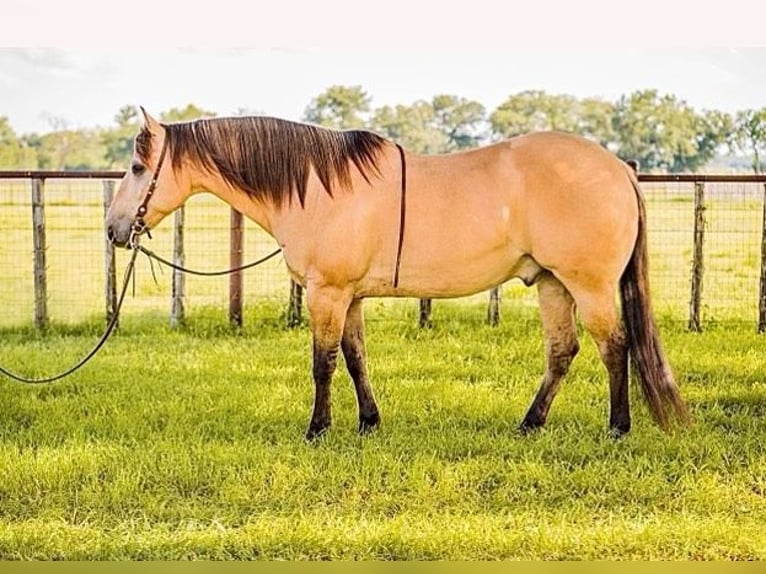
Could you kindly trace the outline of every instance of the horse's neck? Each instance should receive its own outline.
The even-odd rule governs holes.
[[[256,223],[268,233],[274,237],[273,221],[274,217],[274,210],[255,199],[242,190],[231,187],[221,178],[217,176],[202,176],[193,186],[193,192],[206,191],[211,193]]]

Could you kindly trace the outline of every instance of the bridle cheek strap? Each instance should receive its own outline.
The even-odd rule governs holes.
[[[138,245],[137,239],[139,235],[145,232],[152,238],[144,220],[147,210],[148,204],[156,189],[159,175],[164,162],[168,146],[169,137],[166,131],[159,159],[143,201],[139,206],[135,217],[131,227],[131,233],[129,241],[129,246],[134,247]]]

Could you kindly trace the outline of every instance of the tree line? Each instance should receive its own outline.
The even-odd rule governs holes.
[[[512,94],[495,109],[488,111],[482,103],[454,95],[442,94],[412,103],[373,107],[371,96],[360,86],[334,85],[310,100],[301,120],[335,128],[373,130],[398,142],[409,150],[421,153],[445,153],[474,147],[529,132],[553,129],[580,134],[599,143],[622,158],[638,160],[642,171],[667,172],[695,172],[701,170],[720,154],[732,156],[736,165],[760,174],[766,166],[766,108],[744,110],[731,114],[715,110],[697,111],[674,95],[661,94],[656,90],[640,90],[623,96],[613,102],[597,98],[577,98],[564,94],[550,94],[540,90],[530,90]],[[139,123],[138,111],[132,106],[123,106],[114,116],[114,125],[105,128],[71,130],[60,121],[51,121],[53,130],[44,134],[17,135],[4,117],[0,116],[0,169],[124,169],[128,164]],[[173,108],[159,115],[164,122],[185,121],[203,117],[214,117],[213,113],[190,104],[183,108]],[[245,115],[247,110],[239,110],[233,115]]]

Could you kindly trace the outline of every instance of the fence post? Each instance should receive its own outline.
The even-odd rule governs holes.
[[[694,226],[694,248],[691,281],[691,292],[688,330],[698,332],[702,332],[700,313],[703,283],[704,267],[703,253],[705,226],[705,213],[704,182],[694,182],[694,211],[695,215]]]
[[[432,299],[428,298],[424,299],[420,299],[419,306],[419,328],[431,328],[433,324],[431,317],[432,305]]]
[[[115,247],[108,238],[105,231],[105,297],[106,319],[107,324],[112,320],[117,310],[116,262],[115,251]],[[113,198],[115,182],[112,180],[102,180],[103,195],[104,224],[106,221],[106,216]],[[117,322],[114,326],[118,326]]]
[[[230,274],[229,285],[229,321],[233,326],[241,327],[243,323],[243,275],[241,270]],[[236,268],[241,266],[243,262],[243,240],[244,230],[242,213],[232,208],[230,218],[230,268]]]
[[[302,318],[302,296],[303,290],[301,286],[292,279],[290,281],[290,290],[287,314],[287,326],[291,329],[300,325]]]
[[[490,326],[496,326],[499,324],[500,316],[500,286],[497,286],[489,292],[489,299],[487,320]]]
[[[766,332],[766,182],[764,185],[762,219],[762,231],[761,254],[760,282],[759,303],[759,309],[758,332],[760,334]]]
[[[33,226],[34,275],[35,308],[34,317],[35,327],[42,330],[48,327],[47,296],[46,255],[46,243],[44,201],[44,178],[32,178],[31,183],[31,191]]]
[[[172,293],[170,323],[171,328],[175,328],[181,325],[185,318],[185,307],[184,303],[185,293],[185,274],[179,270],[173,269],[172,278]],[[181,207],[175,211],[174,222],[174,231],[173,260],[174,264],[181,266],[185,266],[184,243],[184,207]]]

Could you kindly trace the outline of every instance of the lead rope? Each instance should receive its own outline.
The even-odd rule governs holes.
[[[136,248],[150,258],[150,264],[152,259],[171,268],[184,273],[201,276],[220,276],[234,273],[254,267],[271,259],[281,252],[281,247],[267,255],[253,262],[237,267],[220,271],[202,271],[194,270],[181,266],[163,258],[150,250],[138,245]]]
[[[42,378],[30,378],[19,375],[1,366],[0,373],[19,382],[30,384],[38,384],[54,382],[71,374],[87,363],[104,345],[112,333],[117,323],[125,297],[132,278],[135,291],[135,261],[139,252],[148,256],[150,262],[154,259],[172,268],[185,273],[203,276],[219,276],[233,273],[254,267],[271,259],[281,252],[281,248],[251,263],[238,267],[221,271],[198,271],[185,268],[175,264],[159,256],[150,250],[143,247],[134,239],[131,258],[125,270],[123,284],[116,307],[104,333],[90,352],[74,365],[65,371],[56,375]]]
[[[120,311],[128,289],[138,253],[138,249],[134,248],[129,262],[125,270],[123,284],[116,307],[104,333],[90,352],[89,352],[73,366],[61,373],[52,376],[41,378],[30,378],[22,376],[0,366],[0,372],[8,377],[22,383],[31,384],[36,384],[49,383],[63,378],[71,374],[80,368],[90,360],[103,346],[113,331],[117,323]]]

